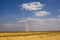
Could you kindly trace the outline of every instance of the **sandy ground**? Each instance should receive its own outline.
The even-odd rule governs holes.
[[[42,32],[44,33],[37,32],[36,34],[36,32],[34,33],[30,32],[32,33],[0,33],[0,40],[60,40],[60,32],[53,32],[49,33],[51,32],[47,33],[46,31],[46,33]],[[9,35],[9,36],[5,36],[8,35]],[[13,36],[10,35],[15,35]]]

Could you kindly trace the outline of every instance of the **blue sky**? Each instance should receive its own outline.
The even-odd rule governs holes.
[[[26,31],[26,24],[27,24],[29,31],[52,31],[56,30],[54,31],[60,30],[60,0],[0,0],[0,31]]]

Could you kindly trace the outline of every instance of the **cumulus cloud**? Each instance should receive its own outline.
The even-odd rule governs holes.
[[[39,2],[31,2],[29,3],[24,3],[21,5],[23,9],[29,10],[30,11],[37,10],[41,10],[43,7],[44,6],[46,5]]]
[[[47,11],[43,11],[45,10],[41,11],[37,11],[39,10],[43,10],[41,9],[46,5],[39,2],[30,2],[28,3],[24,3],[21,5],[20,5],[22,8],[23,9],[31,11],[36,10],[36,12],[33,12],[35,16],[45,16],[51,13]]]
[[[45,16],[49,14],[50,14],[50,12],[44,11],[36,11],[38,12],[34,12],[35,16]]]

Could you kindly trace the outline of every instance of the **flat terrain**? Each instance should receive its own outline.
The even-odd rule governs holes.
[[[0,32],[0,40],[60,40],[60,32],[56,32],[58,31],[54,32]]]

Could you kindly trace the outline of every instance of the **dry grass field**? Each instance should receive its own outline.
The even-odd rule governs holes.
[[[0,32],[0,40],[60,40],[60,32]]]

